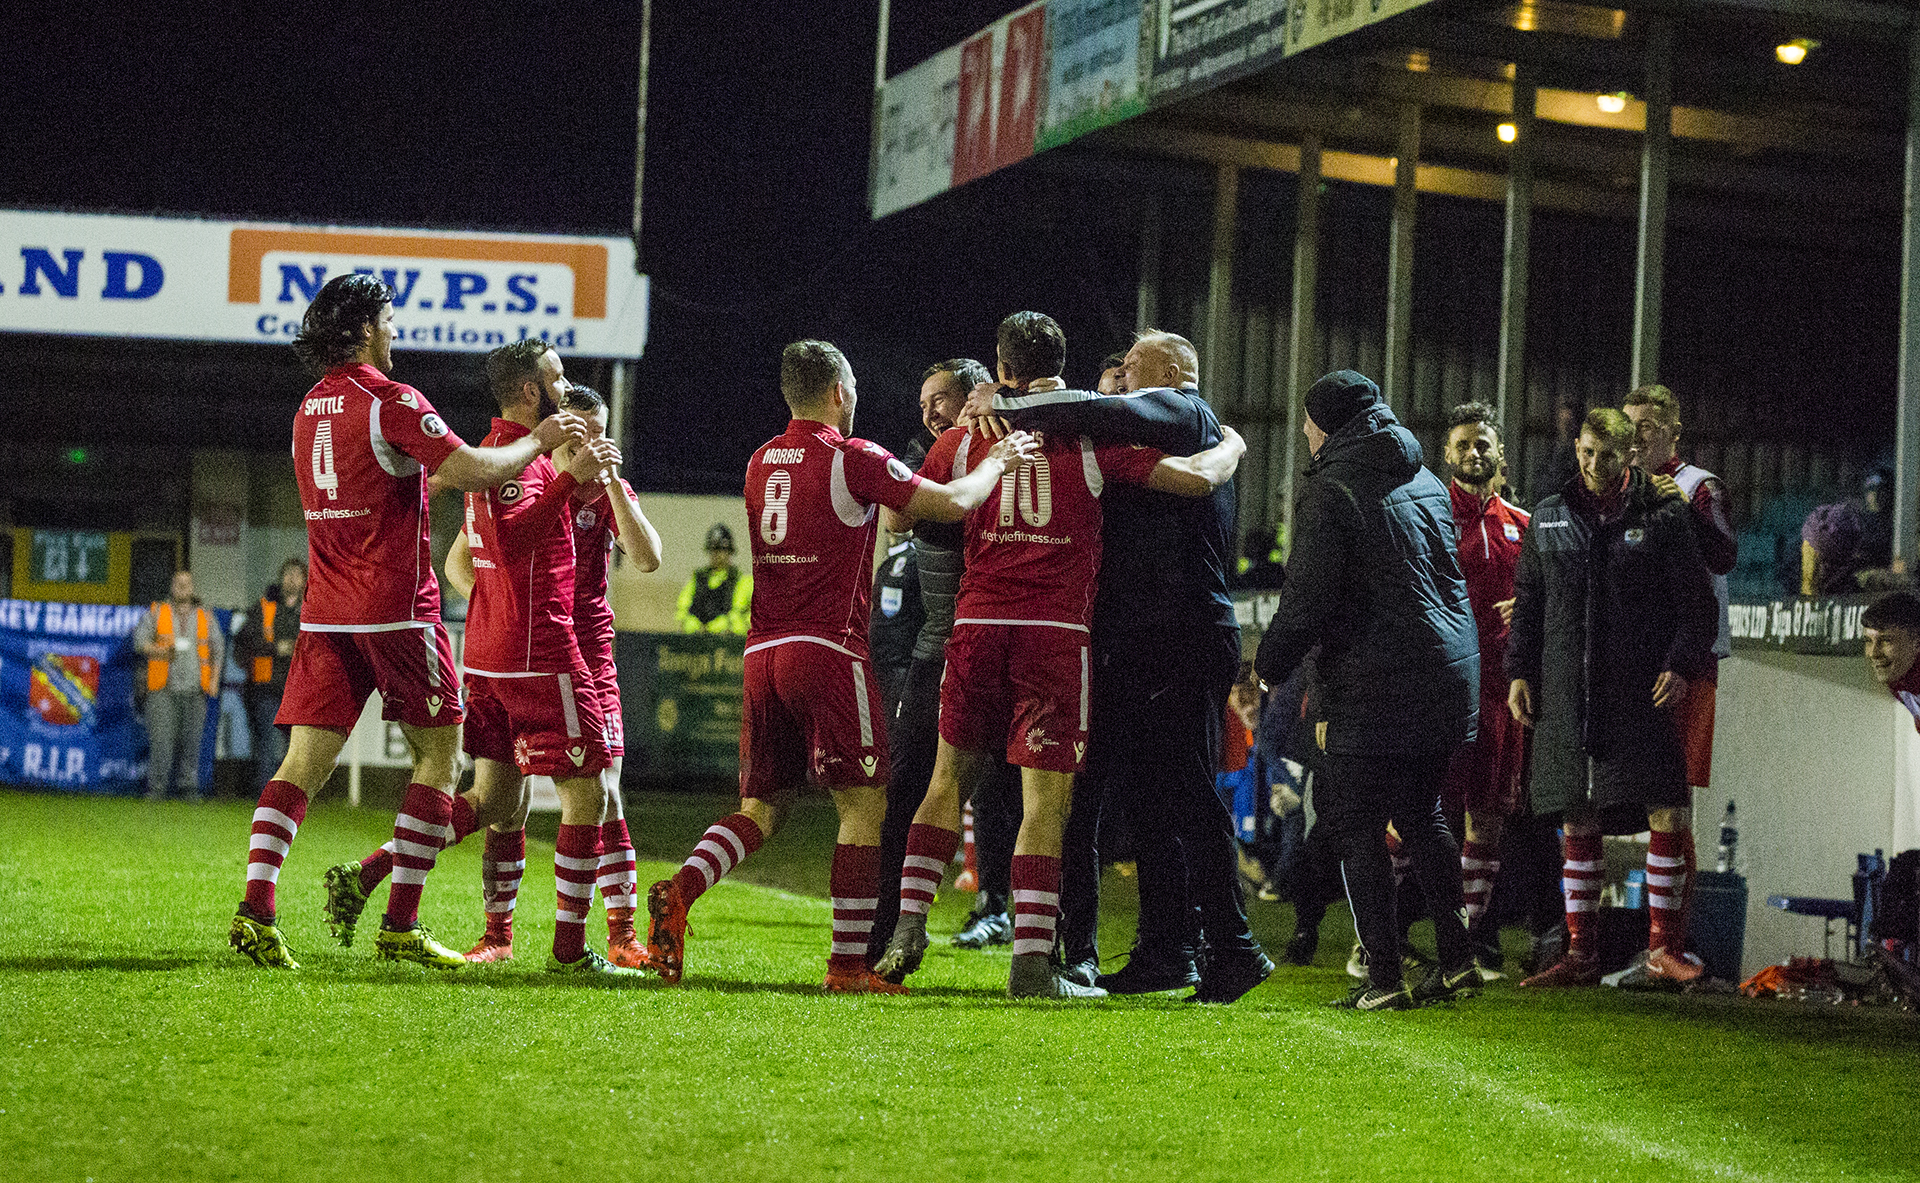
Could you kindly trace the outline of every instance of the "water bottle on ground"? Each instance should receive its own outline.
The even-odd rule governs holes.
[[[1721,821],[1716,866],[1716,872],[1728,872],[1737,870],[1738,850],[1738,833],[1735,804],[1730,798]]]

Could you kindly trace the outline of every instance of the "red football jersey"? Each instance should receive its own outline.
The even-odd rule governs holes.
[[[596,669],[612,661],[614,638],[614,615],[608,600],[609,572],[612,552],[617,540],[617,526],[612,515],[610,494],[602,488],[598,496],[586,504],[571,507],[575,564],[573,616],[575,634],[584,661],[590,669]],[[620,483],[627,496],[633,497],[631,486],[623,478]]]
[[[1457,553],[1477,627],[1482,663],[1482,695],[1505,699],[1504,657],[1509,630],[1495,605],[1515,596],[1515,576],[1524,534],[1530,523],[1530,514],[1496,495],[1484,501],[1462,488],[1457,481],[1449,481],[1449,494],[1458,537]]]
[[[541,456],[530,463],[520,476],[493,489],[466,494],[466,529],[476,577],[467,620],[463,665],[473,673],[499,675],[534,672],[567,672],[583,668],[572,620],[575,559],[568,499],[578,484],[570,474],[557,473],[549,457]],[[483,446],[506,445],[530,433],[528,427],[496,417]]]
[[[845,438],[834,428],[818,422],[795,419],[784,434],[761,445],[748,466],[744,488],[751,531],[754,582],[748,645],[799,635],[818,637],[865,657],[877,523],[875,505],[903,509],[922,479],[885,449],[866,440]]]
[[[1037,460],[1002,478],[997,494],[969,513],[965,521],[966,545],[965,568],[956,609],[956,623],[1049,624],[1089,629],[1100,561],[1102,513],[1098,499],[1107,479],[1143,486],[1165,452],[1122,444],[1097,447],[1083,437],[1049,435]],[[991,448],[988,440],[956,427],[943,434],[922,462],[921,475],[945,483],[972,471]]]
[[[431,562],[427,479],[462,443],[418,390],[391,380],[370,364],[353,364],[332,369],[305,395],[295,416],[292,437],[293,460],[308,533],[310,574],[300,627],[318,631],[381,631],[440,621],[440,593]]]

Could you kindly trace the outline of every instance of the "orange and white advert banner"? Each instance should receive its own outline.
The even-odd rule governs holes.
[[[636,359],[643,354],[648,320],[648,279],[635,273],[632,243],[625,238],[342,227],[0,210],[0,331],[79,335],[285,344],[294,337],[308,303],[327,279],[356,270],[378,275],[394,289],[395,349],[482,351],[525,337],[542,337],[570,355]]]

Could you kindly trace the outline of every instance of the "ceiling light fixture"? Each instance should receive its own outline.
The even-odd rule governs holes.
[[[1784,64],[1793,65],[1801,64],[1812,50],[1818,48],[1820,43],[1815,39],[1801,37],[1777,46],[1775,51],[1777,59]]]
[[[1509,122],[1498,124],[1496,133],[1500,141],[1507,144],[1512,144],[1516,142],[1518,134],[1517,124]]]
[[[1626,92],[1618,92],[1609,94],[1597,94],[1595,100],[1598,107],[1601,111],[1610,114],[1619,114],[1625,111],[1630,95]]]

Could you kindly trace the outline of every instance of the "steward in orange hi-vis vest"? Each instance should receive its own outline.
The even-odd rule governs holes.
[[[195,608],[195,633],[197,641],[197,653],[200,665],[200,685],[205,695],[212,697],[216,692],[210,640],[210,617],[205,608]],[[158,641],[170,651],[173,644],[175,625],[171,602],[159,601],[151,605]],[[171,661],[169,656],[149,659],[147,685],[148,691],[159,691],[167,688]]]

